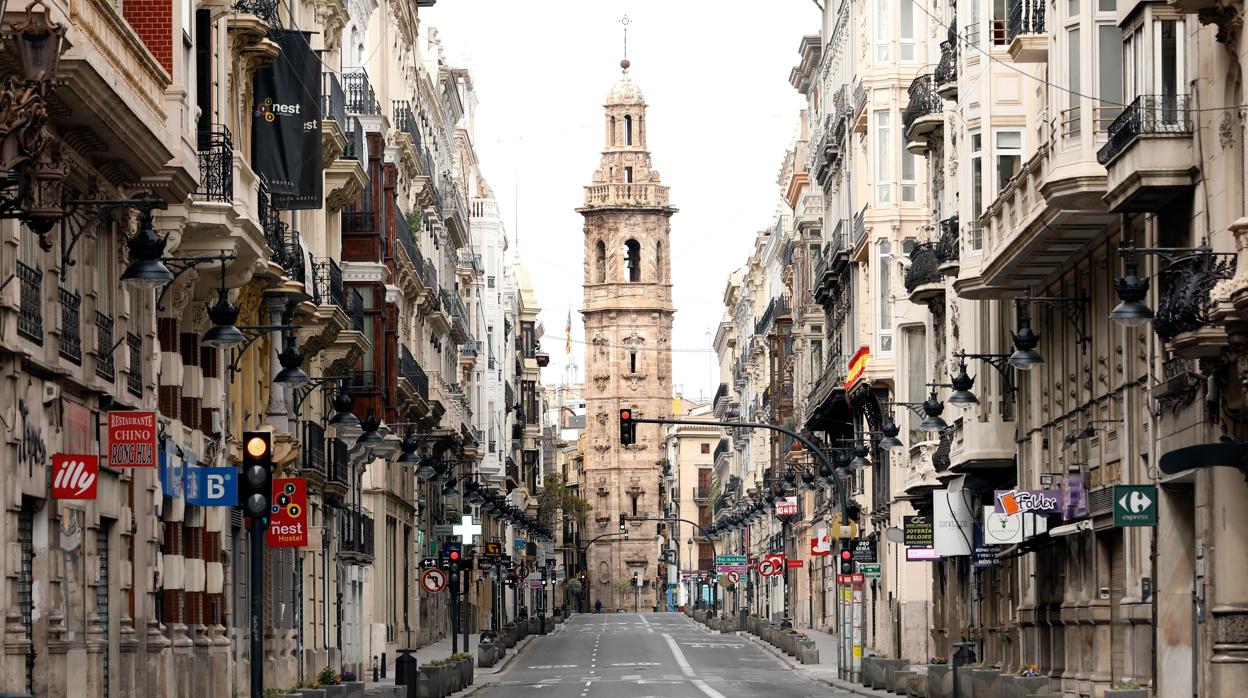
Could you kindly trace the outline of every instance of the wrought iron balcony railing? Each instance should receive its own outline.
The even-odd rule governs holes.
[[[916,120],[928,115],[941,113],[943,109],[943,99],[936,93],[932,73],[917,76],[908,88],[909,102],[902,116],[904,130],[908,132],[911,127]]]
[[[417,273],[428,290],[438,288],[437,270],[432,261],[426,259],[423,264],[417,268]]]
[[[402,211],[396,206],[393,210],[396,236],[397,240],[404,251],[413,267],[418,270],[425,266],[425,259],[419,248],[412,232]]]
[[[322,75],[322,119],[336,121],[344,131],[347,127],[346,98],[339,76],[335,72],[325,71]]]
[[[326,453],[326,440],[324,427],[310,420],[303,423],[304,427],[303,461],[302,468],[306,470],[329,475]]]
[[[867,98],[867,91],[860,80],[854,87],[853,94],[853,116],[856,117],[865,109]]]
[[[345,105],[347,113],[362,115],[381,115],[380,107],[365,68],[353,68],[343,72],[342,80],[346,99]]]
[[[477,357],[479,354],[479,343],[474,338],[470,338],[460,346],[459,352],[461,356]]]
[[[142,397],[143,391],[142,356],[142,348],[143,344],[141,336],[133,333],[127,333],[128,364],[127,389],[133,396]]]
[[[456,320],[460,322],[465,330],[469,327],[467,310],[458,295],[446,289],[440,289],[442,304],[449,314]]]
[[[331,460],[329,467],[328,478],[333,482],[344,485],[349,484],[350,460],[349,447],[339,439],[330,439],[331,449]]]
[[[343,159],[367,162],[367,150],[363,125],[356,116],[349,116],[344,126],[347,143],[343,151]]]
[[[457,266],[461,268],[471,269],[474,274],[480,275],[484,272],[481,255],[466,249],[461,249],[457,251]]]
[[[208,129],[198,131],[197,139],[197,151],[200,182],[193,194],[194,199],[229,203],[233,202],[233,153],[232,134],[225,125],[214,124]]]
[[[853,226],[853,235],[851,247],[856,247],[862,240],[865,236],[865,215],[870,205],[864,205],[863,209],[854,217]]]
[[[349,506],[339,511],[339,545],[342,552],[356,553],[368,557],[372,557],[374,553],[374,542],[373,519],[370,511],[359,507]]]
[[[351,329],[357,332],[364,332],[364,302],[362,294],[360,290],[356,288],[352,288],[346,294],[346,310],[351,322]]]
[[[956,36],[940,43],[941,58],[933,74],[936,87],[940,87],[957,81],[958,75],[957,69],[958,53],[958,44]]]
[[[1021,34],[1045,34],[1045,6],[1048,0],[1010,0],[1007,14],[1008,18],[1006,30],[1005,44],[1009,44],[1016,37]]]
[[[405,345],[401,349],[399,370],[400,376],[409,382],[413,389],[427,403],[429,395],[429,385],[428,376]]]
[[[59,352],[60,356],[76,364],[80,364],[82,356],[80,318],[81,293],[63,288],[58,288],[58,298],[61,311],[61,321],[59,345]]]
[[[265,239],[270,248],[272,261],[280,266],[289,278],[301,282],[306,282],[305,262],[302,245],[299,241],[299,233],[290,229],[281,219],[279,210],[273,207],[270,196],[262,185],[259,192],[258,211]]]
[[[729,440],[725,437],[720,440],[713,454],[713,461],[717,463],[721,456],[730,453]]]
[[[419,123],[408,100],[392,100],[393,125],[396,130],[407,134],[418,148],[422,147],[422,141],[420,132]]]
[[[20,285],[19,290],[20,313],[17,319],[17,334],[41,346],[43,341],[42,288],[43,271],[27,265],[19,261],[16,264],[16,274]]]
[[[331,258],[313,258],[314,299],[317,305],[331,305],[344,308],[344,295],[342,271],[337,262]]]
[[[1193,331],[1212,324],[1211,312],[1212,308],[1211,293],[1215,285],[1220,281],[1233,278],[1236,267],[1235,258],[1209,255],[1192,255],[1177,260],[1166,269],[1158,274],[1159,300],[1153,320],[1153,329],[1163,341],[1169,342],[1182,333]]]
[[[253,15],[259,18],[271,27],[276,29],[281,27],[279,6],[279,0],[235,0],[234,9],[240,13]]]
[[[448,174],[444,174],[443,179],[443,203],[450,209],[445,213],[458,213],[462,221],[468,221],[467,207],[459,193],[458,187],[453,178]]]
[[[959,225],[959,219],[956,215],[940,222],[940,236],[935,245],[934,250],[938,262],[942,264],[956,262],[960,259]]]
[[[1194,131],[1190,113],[1190,95],[1140,95],[1127,106],[1111,124],[1108,129],[1108,139],[1098,152],[1097,157],[1099,164],[1106,165],[1121,153],[1131,143],[1141,135],[1188,135]]]
[[[933,243],[928,242],[917,244],[910,254],[910,265],[906,272],[904,282],[907,292],[911,293],[917,288],[924,285],[941,281],[941,275],[938,269],[938,263]]]
[[[111,382],[115,379],[114,348],[113,330],[114,322],[109,316],[97,311],[95,315],[96,338],[95,359],[95,372],[97,376]]]

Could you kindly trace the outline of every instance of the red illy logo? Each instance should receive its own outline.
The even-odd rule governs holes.
[[[52,461],[52,481],[51,496],[55,499],[95,500],[96,496],[99,460],[97,455],[55,454]]]

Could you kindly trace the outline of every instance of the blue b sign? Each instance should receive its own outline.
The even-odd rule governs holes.
[[[523,549],[526,547],[527,543],[525,539],[514,539],[514,547],[517,549]]]
[[[185,486],[186,499],[188,503],[201,506],[236,506],[238,502],[237,470],[233,468],[200,467],[186,469]]]

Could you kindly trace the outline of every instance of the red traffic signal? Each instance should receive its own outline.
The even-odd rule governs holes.
[[[636,426],[632,416],[631,409],[620,409],[620,441],[621,445],[631,445],[635,443],[636,431]]]
[[[850,560],[852,555],[851,551],[847,550],[842,550],[840,554],[841,559],[846,561]]]
[[[451,550],[449,553],[449,557],[452,562],[459,561],[461,553],[459,550]]]
[[[840,552],[840,574],[852,574],[853,572],[852,552],[847,548],[842,548]]]

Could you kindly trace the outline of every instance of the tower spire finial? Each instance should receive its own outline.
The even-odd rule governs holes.
[[[627,15],[624,15],[619,21],[623,28],[623,58],[620,63],[622,69],[626,71],[630,65],[627,55],[627,36],[628,26],[631,22]]]

